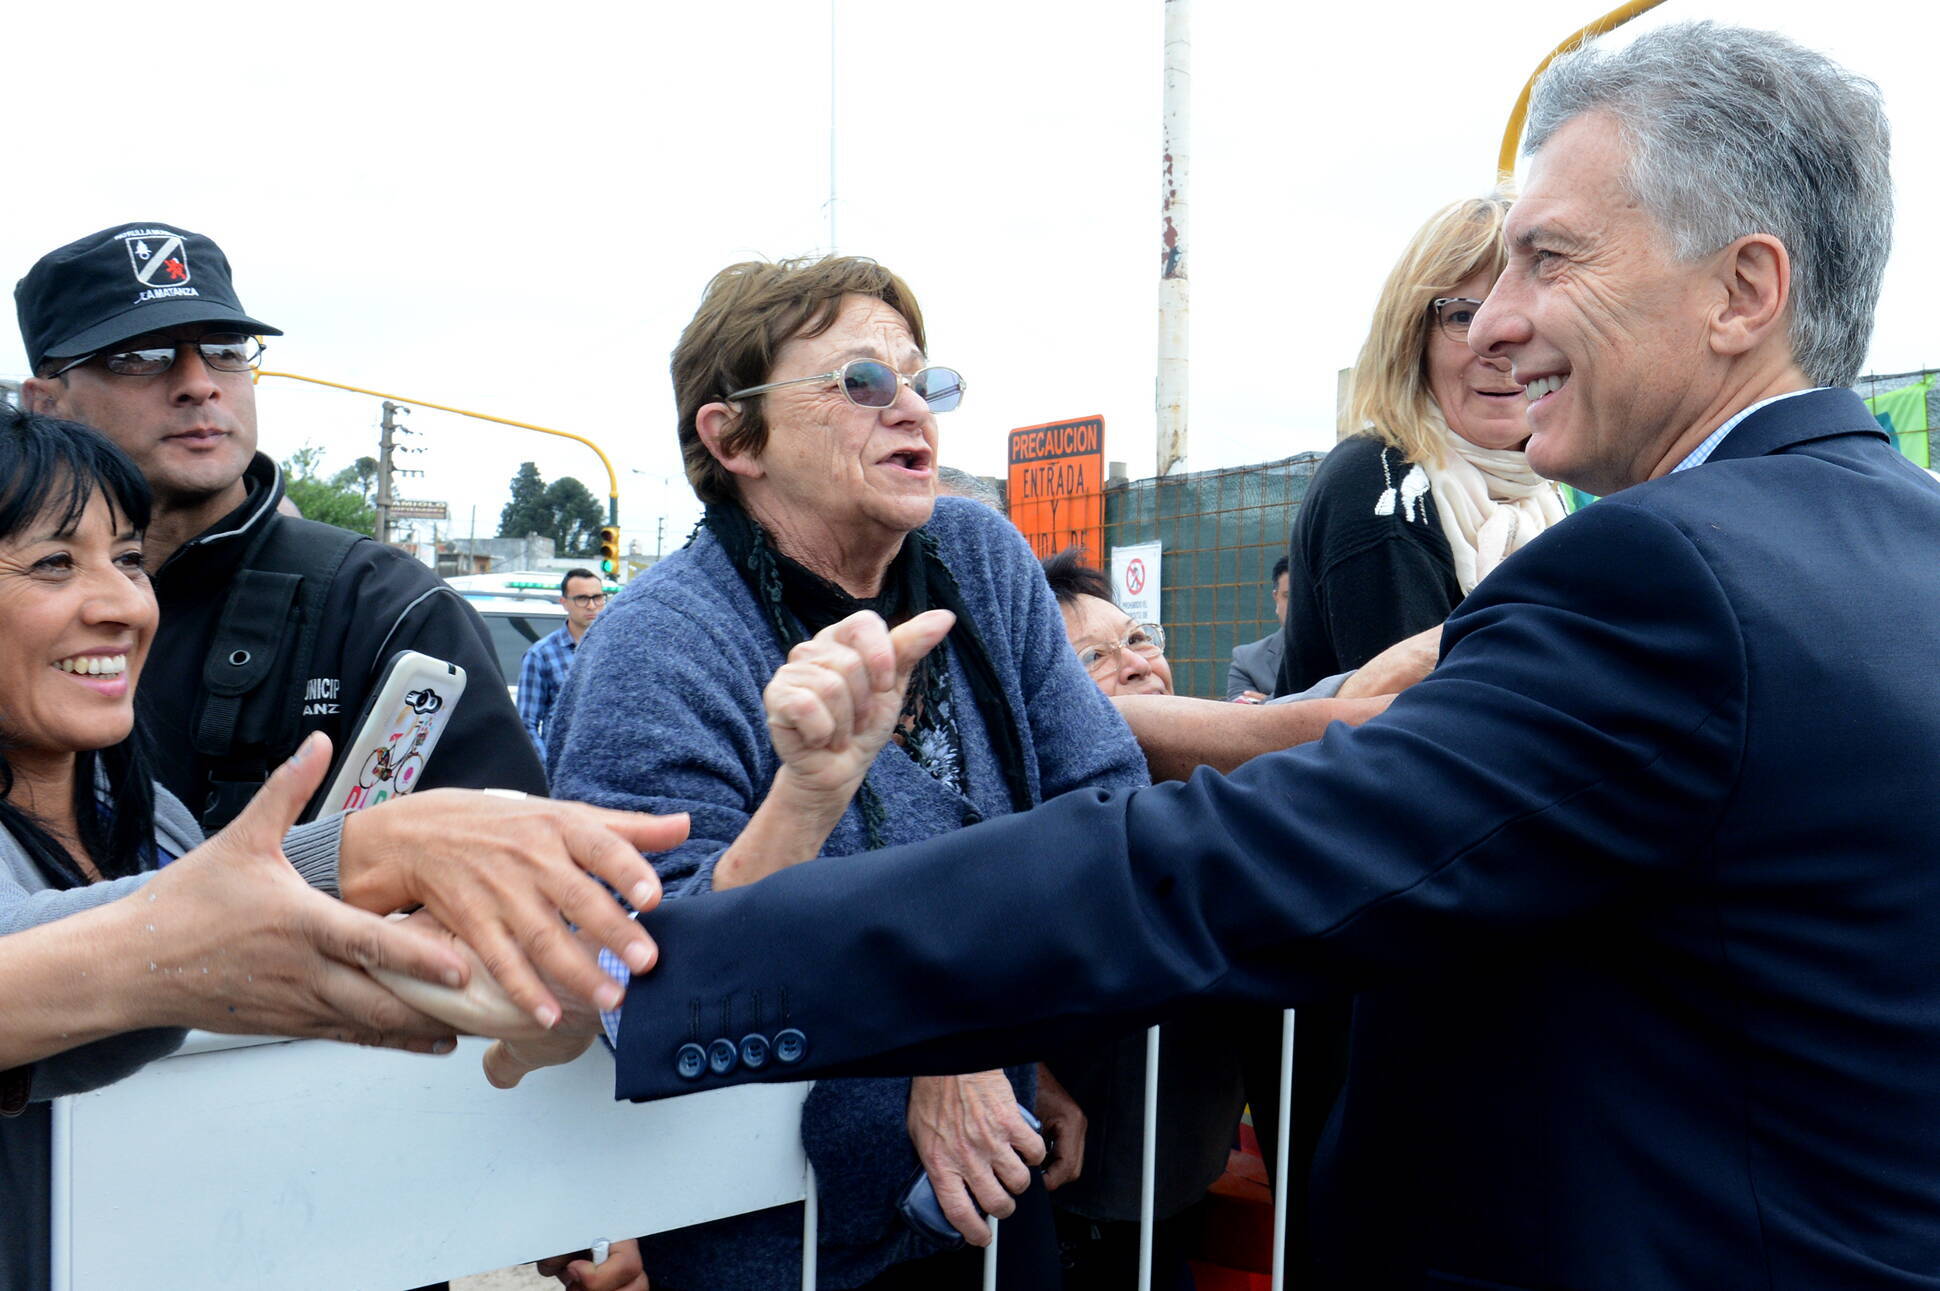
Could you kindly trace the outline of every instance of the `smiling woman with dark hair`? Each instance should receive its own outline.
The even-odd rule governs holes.
[[[78,424],[7,409],[0,410],[0,934],[22,930],[125,896],[145,872],[201,843],[200,831],[182,805],[155,787],[134,729],[134,688],[156,626],[157,608],[142,565],[142,531],[149,517],[150,492],[133,463],[100,434]],[[31,1286],[45,1283],[50,1123],[47,1099],[112,1082],[176,1047],[181,1030],[137,1031],[88,1044],[5,1073],[0,1082],[0,1166],[0,1213],[0,1284]]]
[[[148,521],[151,495],[135,466],[103,437],[79,424],[7,411],[0,430],[0,635],[7,647],[0,651],[0,826],[60,890],[135,872],[148,849],[154,818],[152,779],[138,742],[130,740],[134,683],[155,625],[157,611],[142,568],[141,534]],[[97,808],[97,783],[107,800]]]

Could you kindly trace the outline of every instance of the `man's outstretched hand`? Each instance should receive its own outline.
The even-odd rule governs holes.
[[[501,1089],[513,1088],[530,1071],[575,1061],[590,1045],[601,1028],[598,1013],[575,1004],[567,992],[568,1010],[558,1023],[543,1027],[511,1000],[477,960],[475,953],[443,927],[428,910],[419,910],[401,923],[448,945],[472,970],[462,988],[433,984],[381,968],[371,969],[372,975],[401,1000],[465,1034],[495,1037],[482,1060],[488,1082]]]
[[[345,902],[380,915],[420,904],[470,948],[511,999],[547,1030],[563,1017],[562,1004],[548,984],[601,1008],[617,1007],[622,991],[597,965],[595,951],[575,938],[568,921],[595,947],[606,946],[637,974],[650,969],[658,952],[651,940],[612,896],[617,891],[639,910],[651,909],[661,897],[657,878],[639,853],[669,849],[687,837],[686,816],[660,817],[537,798],[510,798],[479,791],[442,789],[419,792],[348,816],[343,826],[339,882]]]

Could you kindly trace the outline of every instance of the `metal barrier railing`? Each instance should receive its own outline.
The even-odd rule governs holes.
[[[274,1286],[283,1291],[386,1290],[515,1265],[622,1235],[645,1235],[797,1201],[804,1202],[802,1288],[814,1289],[819,1205],[798,1129],[808,1084],[749,1085],[640,1105],[613,1101],[611,1058],[599,1047],[569,1066],[536,1072],[512,1092],[492,1089],[478,1072],[484,1040],[461,1040],[458,1053],[445,1061],[322,1042],[196,1035],[180,1051],[117,1084],[55,1101],[51,1183],[52,1291],[115,1286],[213,1291]],[[1159,1027],[1148,1031],[1139,1289],[1149,1291],[1152,1268]],[[1294,1013],[1286,1011],[1282,1046],[1277,1180],[1288,1172]],[[1273,1287],[1283,1287],[1284,1192],[1275,1189]],[[982,1269],[986,1291],[997,1289],[998,1221]]]
[[[51,1184],[54,1291],[119,1287],[171,1290],[392,1291],[587,1247],[596,1240],[658,1232],[813,1197],[798,1126],[807,1084],[744,1086],[640,1105],[614,1101],[612,1059],[600,1046],[571,1065],[536,1072],[511,1092],[492,1089],[479,1072],[483,1041],[462,1040],[456,1056],[440,1059],[312,1041],[283,1042],[196,1035],[184,1051],[111,1086],[56,1101]],[[815,1206],[805,1206],[806,1286],[813,1287]]]

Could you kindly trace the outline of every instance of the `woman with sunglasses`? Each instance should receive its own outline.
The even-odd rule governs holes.
[[[694,540],[627,587],[588,632],[554,714],[549,750],[554,793],[606,805],[691,813],[691,839],[656,862],[669,899],[696,899],[818,857],[833,859],[935,835],[1081,786],[1124,787],[1145,782],[1144,761],[1128,730],[1067,647],[1060,615],[1025,541],[1003,517],[981,503],[937,495],[938,415],[959,405],[963,378],[926,360],[923,316],[907,284],[872,260],[835,258],[733,265],[714,278],[673,354],[673,371],[686,473],[707,510]],[[1057,1284],[1056,1252],[1042,1188],[1029,1180],[1046,1147],[1018,1110],[1034,1105],[1034,1067],[956,1077],[820,1081],[807,1099],[801,1128],[821,1196],[818,1270],[823,1287],[978,1285],[980,1254],[944,1248],[899,1214],[900,1196],[926,1170],[946,1217],[975,1242],[988,1240],[976,1208],[1007,1218],[999,1251],[1006,1288]],[[795,1287],[800,1282],[800,1216],[792,1207],[650,1238],[644,1258],[656,1289]],[[695,1088],[706,1088],[709,1064],[784,1064],[788,1003],[775,998],[758,1018],[697,1018],[692,1057]],[[849,643],[860,611],[873,611],[895,631],[905,678],[851,707],[847,683],[870,670]],[[1037,1108],[1063,1135],[1048,1180],[1061,1183],[1082,1156],[1081,1129],[1068,1106]],[[831,717],[856,720],[857,740],[818,744],[814,727]]]

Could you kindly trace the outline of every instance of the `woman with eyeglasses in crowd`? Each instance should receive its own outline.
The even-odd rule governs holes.
[[[1383,285],[1339,415],[1342,438],[1322,462],[1294,519],[1290,540],[1288,607],[1278,693],[1287,694],[1360,666],[1395,643],[1437,627],[1484,576],[1566,514],[1557,487],[1533,473],[1526,461],[1526,400],[1506,361],[1478,355],[1468,347],[1468,326],[1506,264],[1503,229],[1511,198],[1499,192],[1443,207],[1416,232]],[[1341,1000],[1302,1008],[1292,1124],[1292,1227],[1304,1213],[1304,1174],[1342,1079],[1352,1001]],[[1249,1087],[1277,1068],[1277,1035],[1249,1035]],[[1275,1111],[1255,1104],[1255,1121],[1267,1143]],[[1397,794],[1396,810],[1406,810],[1405,791]]]
[[[1173,679],[1165,651],[1165,635],[1161,624],[1136,622],[1114,603],[1108,579],[1101,570],[1085,565],[1083,550],[1074,546],[1042,561],[1045,579],[1057,600],[1069,643],[1094,683],[1107,695],[1138,694],[1172,695]]]
[[[1527,440],[1526,401],[1505,360],[1480,357],[1467,347],[1468,326],[1504,265],[1503,225],[1511,199],[1500,193],[1453,203],[1434,214],[1414,236],[1382,287],[1340,411],[1341,441],[1322,462],[1295,519],[1290,540],[1289,603],[1278,693],[1297,693],[1321,679],[1354,669],[1402,639],[1437,626],[1486,573],[1565,515],[1558,489],[1532,472],[1522,450]]]
[[[927,361],[923,315],[905,282],[866,258],[735,264],[716,276],[677,345],[672,364],[686,472],[707,510],[694,540],[625,588],[588,632],[553,717],[548,761],[556,795],[692,817],[690,841],[657,859],[668,900],[697,899],[821,856],[821,862],[936,835],[1086,785],[1120,789],[1145,782],[1145,763],[1129,731],[1071,654],[1057,608],[1020,533],[987,505],[937,494],[939,415],[959,405],[963,378]],[[946,1249],[900,1216],[899,1197],[926,1170],[948,1220],[975,1243],[988,1241],[981,1210],[1007,1218],[999,1253],[1006,1288],[1057,1285],[1056,1249],[1043,1187],[1030,1180],[1046,1146],[1019,1113],[1036,1098],[1033,1066],[963,1076],[818,1081],[804,1106],[802,1132],[820,1192],[820,1285],[939,1288],[979,1285],[980,1252]],[[800,1213],[790,1207],[657,1236],[644,1242],[644,1267],[661,1291],[798,1286],[801,1256]],[[765,1018],[701,1019],[693,1043],[725,1063],[785,1063],[781,1046],[741,1042],[786,1027],[787,999],[776,998]],[[1060,1184],[1082,1158],[1082,1121],[1073,1107],[1037,1108],[1059,1144],[1045,1180]],[[613,1256],[613,1269],[576,1260],[562,1273],[595,1288],[639,1286],[640,1263]],[[895,658],[864,659],[852,645],[865,611],[889,623]]]

